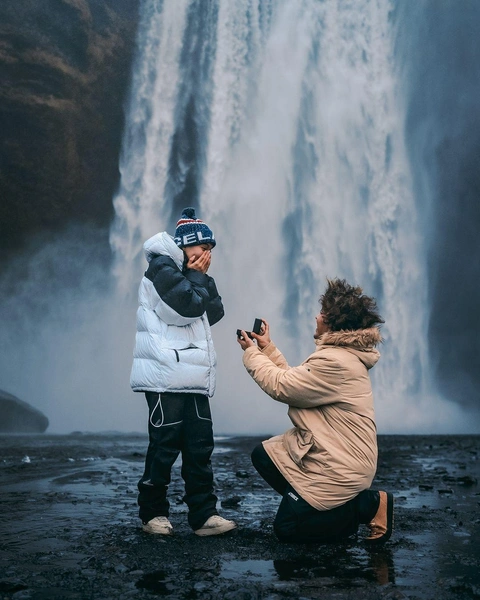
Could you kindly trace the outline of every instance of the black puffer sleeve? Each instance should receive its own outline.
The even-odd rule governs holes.
[[[151,260],[145,275],[153,284],[157,292],[164,302],[183,317],[199,317],[206,312],[211,325],[212,323],[209,312],[216,323],[223,317],[223,306],[213,279],[207,275],[192,269],[186,269],[183,273],[170,257],[161,255]]]
[[[224,315],[224,309],[221,297],[218,293],[217,288],[215,282],[213,278],[207,275],[208,279],[208,287],[209,295],[210,299],[206,308],[207,316],[210,325],[213,325],[222,319]]]

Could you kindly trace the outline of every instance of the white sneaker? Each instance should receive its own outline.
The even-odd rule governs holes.
[[[222,517],[218,515],[213,515],[205,522],[203,526],[194,532],[197,535],[201,536],[205,536],[218,535],[232,530],[236,528],[237,526],[235,522],[227,520]]]
[[[160,516],[152,519],[146,523],[143,523],[142,526],[143,531],[151,534],[168,535],[172,535],[173,531],[173,527],[167,517]]]

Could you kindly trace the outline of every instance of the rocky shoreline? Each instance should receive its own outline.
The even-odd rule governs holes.
[[[174,468],[171,488],[173,537],[161,538],[142,533],[136,513],[136,482],[141,471],[146,443],[146,436],[117,434],[100,435],[78,434],[67,436],[1,436],[0,596],[1,600],[151,598],[231,600],[296,598],[301,599],[375,599],[380,598],[471,599],[480,597],[479,491],[479,436],[379,436],[379,468],[374,488],[392,490],[396,499],[395,532],[389,544],[372,552],[362,542],[364,531],[348,543],[331,545],[280,544],[273,535],[272,522],[279,499],[255,473],[248,456],[260,437],[218,437],[213,462],[221,513],[239,524],[237,531],[215,538],[197,538],[188,527],[178,462]]]

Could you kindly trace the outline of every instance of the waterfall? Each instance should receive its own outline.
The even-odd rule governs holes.
[[[160,3],[156,2],[145,3],[138,37],[139,43],[137,59],[133,69],[131,101],[128,126],[125,134],[120,167],[121,177],[120,191],[114,199],[114,205],[117,217],[112,227],[110,238],[112,248],[120,259],[117,263],[117,279],[123,292],[127,292],[138,269],[138,260],[142,242],[149,236],[150,228],[158,229],[167,212],[161,200],[167,178],[169,146],[173,131],[173,118],[179,74],[179,60],[188,0],[179,0],[175,2]]]
[[[427,342],[428,319],[427,248],[422,226],[429,219],[420,200],[414,196],[411,170],[405,147],[405,108],[398,79],[391,18],[393,3],[386,0],[270,0],[259,3],[253,0],[144,0],[121,163],[121,186],[114,200],[116,218],[111,231],[111,243],[116,255],[117,292],[132,304],[144,267],[141,243],[160,229],[172,232],[182,207],[192,205],[215,232],[218,241],[211,267],[226,308],[226,318],[212,330],[219,357],[217,391],[213,404],[218,429],[248,432],[282,430],[287,423],[284,407],[276,405],[259,391],[244,371],[234,333],[237,327],[248,328],[257,315],[270,321],[273,338],[293,365],[313,351],[314,319],[327,277],[343,277],[376,297],[384,319],[382,359],[372,373],[380,432],[429,430],[450,431],[460,419],[452,405],[438,397],[430,373]]]

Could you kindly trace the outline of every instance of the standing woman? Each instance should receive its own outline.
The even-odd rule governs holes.
[[[130,383],[133,390],[145,393],[149,411],[149,444],[146,457],[144,473],[138,484],[139,515],[144,532],[168,536],[174,531],[169,518],[168,486],[170,482],[172,467],[180,452],[182,456],[181,474],[185,483],[184,501],[188,507],[188,522],[198,536],[218,535],[234,529],[236,524],[219,516],[216,508],[217,498],[214,492],[213,475],[210,458],[214,448],[213,427],[208,398],[214,395],[216,358],[210,327],[219,321],[224,314],[222,301],[213,278],[207,275],[216,241],[212,230],[202,221],[196,218],[194,208],[185,208],[176,228],[174,237],[165,232],[158,233],[144,243],[144,250],[148,266],[140,284],[136,339]]]
[[[252,451],[252,462],[258,472],[282,497],[274,523],[275,532],[281,541],[322,542],[341,540],[357,533],[360,522],[369,526],[368,544],[379,544],[389,540],[393,526],[393,495],[387,492],[369,490],[377,468],[377,442],[373,400],[369,371],[381,357],[376,347],[382,340],[378,325],[384,322],[378,313],[375,300],[363,294],[360,287],[350,285],[344,280],[328,280],[327,289],[320,299],[321,311],[316,318],[315,351],[298,367],[289,367],[284,357],[271,340],[268,323],[264,320],[261,335],[252,334],[254,342],[244,331],[238,341],[244,351],[243,362],[248,372],[259,386],[272,398],[289,406],[288,414],[294,426],[283,434],[264,441]]]

